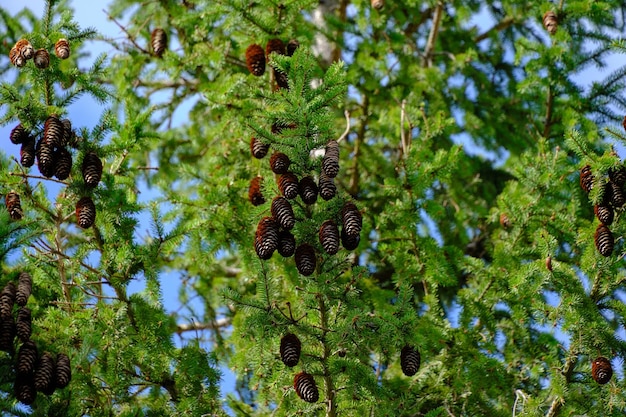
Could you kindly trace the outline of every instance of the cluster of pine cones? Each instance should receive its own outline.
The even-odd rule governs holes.
[[[56,177],[60,181],[66,180],[70,176],[73,163],[72,154],[69,148],[77,148],[79,140],[72,128],[71,122],[67,119],[60,119],[54,114],[45,119],[43,131],[39,140],[20,124],[13,128],[10,134],[10,139],[13,144],[21,145],[20,154],[20,164],[27,168],[33,166],[36,158],[39,171],[46,178]],[[84,154],[81,167],[82,177],[86,189],[94,189],[101,180],[103,168],[102,162],[96,153],[91,150]],[[76,213],[78,224],[81,228],[89,228],[94,224],[96,214],[94,201],[88,196],[84,196],[76,203]],[[18,211],[15,207],[19,207],[19,196],[13,190],[10,194],[11,202],[7,196],[6,204],[11,214],[10,203],[16,216],[10,215],[15,220],[21,219],[21,206]]]
[[[600,254],[607,257],[612,254],[614,247],[614,237],[609,227],[612,223],[614,219],[614,211],[622,208],[626,202],[626,197],[624,193],[624,186],[626,183],[626,168],[622,165],[616,168],[610,169],[608,173],[608,180],[594,177],[590,165],[585,165],[580,172],[580,186],[588,194],[595,184],[601,184],[601,188],[600,193],[601,199],[600,203],[594,206],[594,211],[596,216],[599,221],[594,237],[596,247]]]
[[[294,39],[290,40],[286,46],[281,39],[274,38],[268,41],[264,50],[262,46],[255,44],[250,45],[246,50],[245,57],[247,67],[251,74],[257,76],[261,76],[265,73],[266,65],[266,57],[269,58],[272,53],[283,55],[292,56],[299,46],[299,42]],[[288,78],[283,72],[277,71],[272,68],[272,74],[275,84],[273,90],[283,88],[288,90]]]
[[[337,192],[334,180],[339,171],[339,148],[337,141],[331,140],[327,144],[318,183],[310,175],[299,179],[289,169],[291,162],[286,154],[279,152],[274,153],[270,159],[270,167],[273,173],[277,175],[277,185],[281,195],[274,197],[271,204],[271,216],[263,217],[257,225],[255,237],[255,250],[260,259],[269,260],[276,250],[284,257],[290,257],[295,254],[296,267],[302,276],[309,276],[315,271],[317,260],[315,248],[310,244],[305,242],[296,247],[295,237],[290,231],[296,223],[296,218],[290,201],[299,196],[304,204],[311,205],[317,201],[318,194],[327,201],[333,198]],[[324,251],[330,255],[338,253],[340,241],[346,250],[355,250],[359,243],[362,226],[362,215],[353,202],[345,202],[340,214],[342,226],[341,235],[335,220],[329,219],[323,222],[319,229],[318,236],[320,244]],[[252,178],[248,193],[250,202],[254,205],[265,204],[265,198],[262,193],[262,177]],[[251,150],[253,157],[262,158],[267,154],[269,147],[252,137]]]
[[[14,355],[14,341],[16,336],[22,343],[19,349],[15,366],[16,378],[14,385],[14,395],[21,402],[28,405],[34,402],[38,391],[50,396],[57,389],[65,388],[69,384],[71,377],[71,369],[69,357],[63,353],[59,353],[56,358],[49,352],[45,352],[39,355],[36,344],[31,340],[32,326],[31,310],[26,305],[32,289],[32,277],[26,271],[19,274],[17,287],[12,281],[7,283],[0,294],[0,350]],[[15,317],[13,311],[16,303],[18,307]]]
[[[32,59],[35,66],[40,69],[44,69],[48,67],[50,63],[50,55],[46,48],[42,48],[35,50],[30,42],[25,39],[21,39],[12,47],[9,54],[10,62],[15,66],[20,68],[25,66],[28,60]],[[55,43],[54,47],[55,55],[61,59],[67,59],[70,55],[70,50],[69,43],[66,38],[61,38]]]

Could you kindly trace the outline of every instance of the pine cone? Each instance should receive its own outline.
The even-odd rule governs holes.
[[[78,201],[76,205],[76,215],[78,224],[81,228],[85,229],[90,227],[94,224],[96,216],[96,210],[95,205],[93,201],[89,196],[85,196]]]
[[[65,353],[60,353],[57,355],[56,372],[56,388],[61,389],[65,388],[71,380],[71,366],[69,357]]]
[[[31,275],[27,272],[21,272],[18,278],[18,282],[16,290],[15,301],[19,306],[25,306],[31,294],[32,288],[32,279]]]
[[[41,69],[45,69],[49,67],[50,61],[50,57],[49,52],[45,49],[42,48],[35,51],[33,59],[34,64],[37,68]]]
[[[607,257],[611,255],[614,247],[614,239],[612,234],[609,228],[603,224],[599,224],[596,230],[594,238],[595,244],[597,249],[601,255]]]
[[[34,386],[34,380],[32,375],[18,375],[15,381],[14,386],[14,394],[16,399],[25,405],[29,405],[33,404],[36,398],[36,390]]]
[[[291,205],[288,200],[283,197],[278,196],[273,199],[271,206],[271,212],[272,216],[278,223],[283,229],[289,230],[293,228],[295,224],[296,219]]]
[[[90,187],[96,187],[102,178],[103,166],[102,162],[98,156],[95,152],[92,151],[85,154],[82,164],[82,173],[85,184]]]
[[[35,138],[31,136],[26,140],[21,144],[20,155],[20,162],[23,167],[30,167],[34,165],[35,158],[36,154],[35,149]]]
[[[13,344],[16,333],[16,328],[14,319],[12,315],[4,317],[4,315],[0,321],[0,350],[12,354],[14,350],[14,344]]]
[[[15,47],[24,60],[28,60],[32,58],[34,54],[34,49],[29,41],[25,39],[20,39],[15,45]]]
[[[610,194],[609,194],[611,198],[610,202],[614,208],[618,208],[622,207],[626,202],[626,198],[622,189],[622,188],[615,183],[611,181],[607,182],[607,186],[610,190]]]
[[[323,199],[327,201],[331,199],[336,195],[337,189],[333,179],[329,177],[322,171],[320,174],[318,183],[319,189],[319,194]]]
[[[250,142],[250,146],[251,152],[253,157],[260,159],[264,158],[267,154],[270,146],[262,143],[260,140],[255,137],[252,137]]]
[[[20,220],[23,216],[23,212],[21,206],[21,201],[18,193],[12,190],[6,195],[5,200],[5,204],[10,216],[11,220]]]
[[[249,201],[255,206],[261,205],[265,203],[265,199],[261,191],[261,186],[263,178],[261,176],[257,176],[251,180],[248,192]]]
[[[168,38],[166,33],[163,29],[159,28],[155,28],[151,34],[151,44],[154,55],[161,58],[165,51],[167,47]]]
[[[400,358],[401,362],[401,366],[403,373],[407,376],[412,376],[416,374],[420,367],[420,353],[414,346],[407,345],[402,348]]]
[[[279,39],[275,38],[270,40],[269,40],[266,45],[266,50],[265,52],[268,59],[270,55],[273,51],[274,52],[278,54],[283,55],[285,54],[285,45],[283,41]]]
[[[28,131],[20,124],[19,124],[13,128],[10,133],[10,140],[13,144],[18,145],[16,144],[21,144],[30,137],[30,135]]]
[[[552,11],[546,11],[543,17],[543,24],[544,28],[552,35],[555,34],[558,28],[558,22],[556,14]]]
[[[51,178],[54,174],[56,165],[55,157],[54,146],[47,143],[42,139],[41,139],[36,149],[36,155],[38,164],[38,168],[41,174],[47,178]]]
[[[298,270],[301,275],[306,276],[310,276],[315,271],[316,265],[316,254],[314,249],[310,244],[304,243],[296,248],[295,255],[295,263]]]
[[[346,235],[351,236],[359,235],[361,231],[362,227],[362,216],[355,204],[351,202],[346,202],[343,207],[341,212],[342,218],[342,226],[344,231]]]
[[[326,220],[321,226],[319,230],[319,241],[323,248],[329,255],[333,255],[337,253],[339,249],[339,244],[340,240],[339,231],[337,226],[335,222],[331,220]]]
[[[286,49],[286,55],[290,57],[294,54],[296,49],[299,47],[299,42],[295,39],[291,39],[288,43]]]
[[[19,375],[33,375],[35,370],[36,365],[38,360],[38,350],[36,344],[32,340],[28,340],[23,343],[20,348],[18,352],[17,359],[17,364],[16,369]]]
[[[599,221],[603,224],[607,226],[611,225],[613,221],[614,217],[614,211],[610,206],[596,205],[594,207],[594,212]]]
[[[317,200],[318,193],[318,189],[317,185],[311,176],[304,176],[300,181],[298,185],[298,191],[301,198],[304,203],[308,205],[314,204]]]
[[[274,252],[278,247],[278,241],[279,231],[278,224],[270,217],[263,217],[258,224],[255,236],[255,250],[259,258],[263,260],[270,259]]]
[[[74,133],[72,129],[72,125],[70,120],[66,118],[67,119],[62,119],[61,122],[63,126],[63,133],[62,146],[66,146],[70,145],[73,140]]]
[[[322,162],[322,169],[325,174],[330,178],[335,178],[339,171],[339,150],[338,141],[332,140],[327,143],[325,150],[325,153]]]
[[[301,343],[298,337],[295,334],[289,333],[281,338],[280,347],[280,356],[282,361],[286,366],[291,367],[295,366],[299,362],[301,350]]]
[[[374,9],[379,10],[381,10],[384,6],[384,0],[371,0],[371,5]]]
[[[287,230],[284,230],[279,233],[278,249],[278,253],[285,258],[293,256],[295,252],[296,247],[296,243],[295,238],[293,234]]]
[[[17,336],[22,342],[26,342],[30,340],[32,329],[32,315],[31,310],[27,307],[20,307],[18,311],[16,323],[16,332]]]
[[[592,376],[595,381],[599,384],[605,384],[609,382],[611,378],[613,373],[612,366],[610,362],[607,358],[599,356],[592,363]]]
[[[344,229],[342,229],[341,234],[341,241],[342,245],[345,249],[350,251],[355,250],[358,246],[360,242],[360,235],[348,235],[346,234]]]
[[[512,224],[510,219],[506,213],[501,213],[499,219],[499,221],[501,225],[504,229],[508,229],[510,228]]]
[[[317,402],[319,398],[319,393],[313,376],[305,372],[301,372],[296,374],[294,378],[294,388],[298,396],[303,400],[307,402],[312,403]]]
[[[247,67],[250,72],[251,73],[256,76],[260,76],[264,74],[266,65],[266,61],[264,51],[260,45],[256,44],[251,44],[247,49],[245,55]]]
[[[44,352],[39,358],[34,375],[34,385],[36,390],[50,396],[54,392],[55,386],[55,361],[53,356],[48,352]]]
[[[64,128],[63,124],[57,116],[51,114],[44,123],[44,128],[43,137],[41,142],[42,146],[44,144],[48,145],[53,148],[59,146],[63,146],[64,132]]]
[[[593,175],[591,171],[591,167],[590,165],[586,165],[581,169],[580,174],[580,185],[583,190],[588,194],[593,187]]]
[[[285,174],[288,170],[291,163],[290,159],[286,154],[279,152],[274,152],[270,158],[270,167],[272,171],[276,174]]]
[[[54,176],[58,179],[62,181],[68,178],[71,172],[72,164],[72,155],[67,149],[63,147],[59,147],[55,152],[55,158],[56,163]]]
[[[13,308],[15,301],[17,292],[15,284],[13,282],[9,281],[5,286],[0,294],[0,319],[5,319],[8,317],[12,317]]]
[[[608,171],[610,181],[614,183],[620,187],[623,187],[626,183],[626,168],[624,165],[620,165],[612,168]]]
[[[19,68],[22,67],[26,64],[26,60],[20,53],[18,49],[14,46],[15,47],[12,47],[9,54],[10,62],[15,66]]]
[[[295,174],[291,172],[286,173],[281,175],[278,180],[278,186],[280,191],[285,198],[290,199],[295,198],[298,194],[298,180]]]
[[[70,47],[68,41],[64,38],[60,38],[55,44],[55,53],[57,57],[61,59],[65,59],[69,58],[70,54]]]

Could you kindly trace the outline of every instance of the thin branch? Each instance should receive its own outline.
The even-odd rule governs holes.
[[[195,322],[189,323],[182,323],[177,325],[176,333],[179,335],[185,332],[194,331],[212,330],[214,331],[231,325],[231,321],[230,318],[221,318],[212,322],[204,323]]]
[[[346,138],[349,133],[351,126],[350,118],[350,114],[348,110],[344,110],[344,115],[346,119],[346,128],[344,132],[342,134],[337,140],[337,142],[339,142]]]
[[[552,118],[554,103],[554,93],[551,84],[548,88],[548,94],[546,102],[546,114],[544,122],[544,129],[542,135],[544,138],[548,139],[550,132],[552,124]]]
[[[432,54],[439,30],[443,13],[443,3],[439,2],[436,7],[433,18],[433,25],[429,34],[428,40],[424,52],[424,56],[425,66],[428,68],[432,67]]]
[[[492,33],[501,31],[511,26],[514,22],[514,17],[508,16],[502,20],[492,27],[486,31],[479,35],[474,39],[474,43],[478,43],[488,38]]]
[[[404,127],[406,115],[406,99],[403,99],[401,103],[400,127],[400,131],[401,141],[403,156],[406,157],[408,150],[409,145],[407,142],[407,136]]]
[[[125,27],[121,24],[105,10],[102,11],[107,15],[107,17],[115,23],[127,36],[129,41],[138,49],[144,53],[149,55],[153,55],[150,52],[142,47],[135,41],[134,36],[131,35]]]

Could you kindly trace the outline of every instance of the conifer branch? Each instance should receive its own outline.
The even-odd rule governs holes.
[[[542,135],[545,139],[549,139],[550,132],[552,124],[552,117],[554,101],[554,93],[551,84],[548,87],[548,93],[546,103],[546,113],[544,123],[544,127]]]
[[[320,339],[323,349],[322,361],[323,375],[325,386],[327,406],[326,417],[336,417],[336,409],[335,396],[336,392],[334,387],[334,383],[331,372],[329,368],[328,359],[331,357],[332,353],[331,349],[326,340],[326,336],[329,331],[328,326],[327,308],[324,299],[324,295],[318,293],[316,296],[318,300],[318,306],[320,314],[320,326],[323,330]]]
[[[137,43],[133,35],[130,34],[130,33],[125,26],[120,23],[112,16],[105,10],[103,10],[103,11],[111,21],[112,21],[126,34],[129,41],[139,50],[145,54],[150,55],[151,55],[151,53]]]
[[[368,94],[364,94],[363,97],[361,123],[355,139],[352,171],[351,173],[349,185],[349,193],[353,196],[357,195],[359,188],[359,160],[361,153],[360,147],[365,138],[368,122],[369,102],[369,98]]]

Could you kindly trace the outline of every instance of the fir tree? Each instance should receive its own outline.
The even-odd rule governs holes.
[[[6,210],[0,210],[1,323],[0,408],[6,415],[141,415],[510,416],[623,415],[624,316],[624,163],[625,67],[603,72],[611,57],[626,50],[623,40],[625,6],[619,1],[501,2],[306,1],[111,1],[105,12],[124,34],[120,40],[81,26],[65,0],[47,0],[41,20],[28,8],[13,17],[0,7],[0,21],[5,29],[0,66],[0,122],[8,129],[0,153],[0,191]],[[30,340],[15,339],[14,288],[25,272],[33,279],[24,307],[30,311]],[[103,105],[93,129],[67,115],[81,96],[90,96]],[[163,288],[173,280],[180,289],[180,310],[171,313],[163,307]],[[112,49],[87,68],[82,64],[94,40],[106,40]],[[238,380],[234,392],[220,392],[220,368],[234,370]],[[37,353],[46,352],[46,372],[31,369]],[[57,381],[58,357],[64,389],[41,381]],[[596,82],[585,79],[593,69]]]

